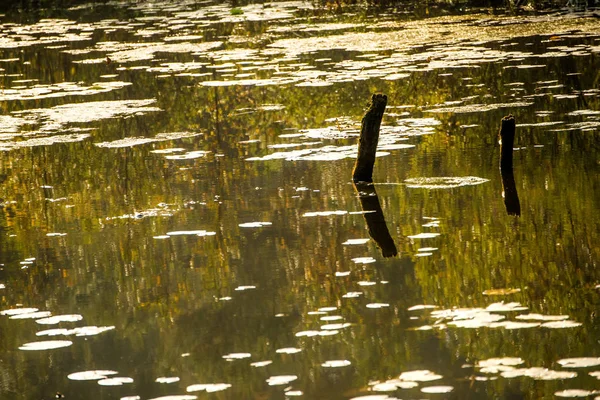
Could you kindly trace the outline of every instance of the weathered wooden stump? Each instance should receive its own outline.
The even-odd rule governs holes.
[[[354,186],[360,201],[362,209],[365,213],[363,215],[368,227],[368,232],[370,236],[381,250],[382,254],[385,258],[396,256],[398,253],[396,246],[389,232],[381,206],[375,188],[372,184],[361,182],[356,182]]]
[[[512,170],[513,166],[513,151],[514,141],[516,129],[516,123],[515,119],[512,114],[505,117],[501,120],[501,128],[499,134],[501,147],[500,168],[502,170]]]
[[[358,149],[358,154],[353,171],[353,182],[365,182],[369,183],[373,181],[372,177],[375,160],[381,122],[387,103],[387,96],[380,94],[374,94],[368,109],[362,119],[361,130]]]
[[[503,190],[504,203],[508,214],[511,215],[520,216],[520,203],[515,182],[513,170],[513,149],[516,130],[516,122],[513,116],[510,115],[503,118],[501,122],[501,128],[499,134],[501,146],[500,168]]]

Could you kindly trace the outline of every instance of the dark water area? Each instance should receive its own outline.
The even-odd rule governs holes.
[[[246,5],[235,11],[225,3],[118,1],[99,7],[85,4],[63,11],[63,16],[25,21],[8,13],[0,18],[0,303],[0,399],[204,399],[531,399],[600,396],[600,331],[597,312],[600,296],[599,128],[600,124],[600,21],[591,13],[557,13],[516,17],[479,14],[412,20],[397,14],[327,13],[303,1]],[[389,100],[382,124],[372,186],[353,186],[351,177],[362,117],[372,93],[385,93]],[[500,173],[498,133],[501,118],[511,113],[517,121],[512,176]]]

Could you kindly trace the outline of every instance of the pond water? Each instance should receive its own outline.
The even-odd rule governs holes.
[[[103,6],[86,4],[67,10],[17,14],[10,11],[0,17],[0,235],[0,350],[0,399],[128,399],[370,399],[419,398],[528,399],[600,396],[600,328],[597,311],[600,299],[600,145],[600,20],[591,13],[555,13],[514,17],[481,13],[416,20],[404,13],[327,12],[302,2],[252,4],[233,10],[225,3],[115,1]],[[351,177],[362,116],[373,92],[388,95],[372,185],[353,187]],[[514,175],[500,176],[497,132],[503,115],[515,115]]]

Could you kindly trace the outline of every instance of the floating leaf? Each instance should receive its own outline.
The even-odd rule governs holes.
[[[331,360],[325,362],[320,365],[323,367],[330,368],[334,368],[343,367],[351,365],[351,362],[347,360]]]
[[[188,386],[186,389],[187,392],[204,391],[209,392],[207,393],[222,391],[232,387],[232,385],[231,384],[223,383],[214,383],[212,384],[197,384]]]
[[[507,288],[502,288],[498,289],[490,289],[483,291],[483,295],[493,296],[508,295],[517,293],[521,292],[521,289]]]
[[[419,234],[406,236],[409,238],[414,239],[425,239],[432,238],[436,237],[440,235],[440,233],[421,233]]]
[[[294,354],[298,353],[302,351],[302,349],[290,347],[286,348],[277,349],[276,352],[276,353],[285,354]]]
[[[420,392],[433,394],[434,393],[448,393],[452,392],[454,388],[451,386],[430,386],[428,387],[424,387],[419,390],[422,391]]]
[[[258,228],[266,226],[270,226],[273,224],[270,222],[248,222],[250,223],[245,223],[239,224],[239,227],[246,228]]]
[[[500,375],[506,378],[525,377],[529,377],[535,380],[550,380],[569,379],[573,378],[577,376],[577,374],[573,372],[563,371],[554,371],[546,368],[534,367],[532,368],[522,368],[503,371]]]
[[[69,374],[67,378],[71,380],[95,380],[104,379],[110,375],[114,375],[118,373],[117,371],[107,370],[91,370],[87,371],[83,371]]]
[[[582,326],[582,323],[577,322],[575,321],[566,320],[562,321],[555,321],[543,323],[541,326],[545,328],[557,329],[568,328],[572,328]]]
[[[102,386],[120,386],[127,383],[133,383],[133,379],[128,377],[115,377],[111,378],[105,378],[98,381],[98,384]]]
[[[30,351],[36,351],[54,349],[66,347],[71,346],[73,342],[65,340],[58,340],[54,341],[41,341],[26,343],[18,348],[21,350]]]
[[[554,392],[555,396],[562,397],[586,397],[599,393],[598,391],[593,391],[578,389],[568,389],[566,390]]]
[[[442,379],[443,377],[428,370],[416,370],[412,371],[403,372],[399,377],[399,379],[405,381],[412,381],[423,382],[437,380]]]
[[[229,353],[231,354],[224,355],[221,357],[228,360],[232,360],[250,358],[252,354],[248,353]]]
[[[36,311],[38,312],[25,313],[21,313],[8,317],[11,319],[34,319],[47,317],[51,315],[51,312],[47,311]]]
[[[436,189],[450,189],[465,186],[470,186],[482,184],[490,181],[487,179],[471,176],[466,176],[464,177],[429,177],[409,178],[405,180],[406,186],[409,188]]]
[[[570,358],[562,359],[557,361],[562,367],[567,368],[582,368],[595,366],[600,365],[600,358],[586,357],[580,357],[578,358]]]
[[[295,375],[280,375],[276,376],[273,376],[269,377],[266,381],[268,384],[270,386],[285,385],[289,383],[298,379],[299,378]]]
[[[54,316],[47,318],[38,319],[37,318],[36,323],[41,324],[45,324],[49,325],[56,324],[60,322],[76,322],[81,320],[84,318],[80,315],[76,314],[68,314],[66,315],[60,315]]]
[[[180,381],[180,378],[178,377],[160,377],[155,379],[155,382],[159,383],[163,383],[167,384],[174,383]]]
[[[250,365],[254,367],[263,367],[272,364],[272,362],[271,360],[267,360],[265,361],[260,361],[251,363]]]

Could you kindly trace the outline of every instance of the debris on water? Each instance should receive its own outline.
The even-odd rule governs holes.
[[[70,346],[74,343],[72,341],[64,340],[57,340],[55,341],[41,341],[26,343],[18,348],[21,350],[30,351],[38,351],[43,350],[56,349]]]
[[[247,285],[243,286],[239,286],[234,289],[236,291],[243,291],[256,289],[256,286],[252,285]]]
[[[342,243],[342,245],[358,245],[367,243],[370,239],[368,238],[363,238],[359,239],[349,239]]]
[[[428,387],[424,387],[420,389],[421,392],[426,393],[432,394],[443,393],[449,393],[453,391],[455,387],[449,386],[430,386]]]
[[[124,384],[131,383],[133,383],[134,379],[127,377],[113,377],[111,378],[105,378],[97,381],[98,384],[102,386],[120,386]]]
[[[487,179],[471,176],[465,176],[463,177],[429,177],[409,178],[405,180],[407,188],[437,189],[448,189],[466,186],[470,186],[482,184],[490,181]]]
[[[366,305],[367,308],[374,309],[384,308],[389,307],[389,304],[387,303],[370,303]]]
[[[543,315],[534,313],[531,313],[527,314],[522,314],[515,317],[517,319],[527,320],[548,321],[561,321],[566,320],[570,317],[567,315]]]
[[[357,264],[368,264],[376,262],[376,261],[377,260],[372,257],[356,257],[358,258],[353,258],[352,261]]]
[[[527,377],[531,378],[535,380],[554,380],[571,379],[577,376],[577,373],[566,371],[556,371],[550,370],[546,368],[536,367],[530,368],[518,368],[501,372],[501,376],[505,378]]]
[[[73,380],[95,380],[104,379],[108,376],[115,375],[119,372],[110,370],[90,370],[88,371],[84,371],[72,373],[67,376],[68,379]]]
[[[554,329],[573,328],[582,326],[582,323],[581,323],[574,321],[566,320],[562,320],[564,321],[556,321],[546,322],[540,325],[543,327],[546,328]]]
[[[276,353],[281,354],[294,354],[298,353],[302,351],[302,349],[291,347],[287,347],[289,348],[281,348],[276,350]]]
[[[49,317],[52,313],[48,311],[36,311],[38,312],[25,313],[21,313],[13,315],[8,318],[12,319],[35,319]]]
[[[169,395],[165,396],[162,396],[154,398],[147,400],[193,400],[197,399],[197,396],[193,395]]]
[[[208,393],[217,392],[225,390],[233,386],[231,384],[223,383],[213,383],[211,384],[196,384],[188,386],[186,389],[187,392],[205,391]]]
[[[250,222],[246,223],[243,223],[238,225],[239,227],[246,228],[258,228],[267,226],[271,226],[273,224],[270,222]]]
[[[407,236],[408,238],[413,239],[425,239],[434,238],[441,235],[438,233],[424,232],[426,233],[415,234],[417,235],[411,235]]]
[[[273,376],[269,377],[266,381],[270,387],[271,386],[284,385],[294,381],[298,379],[299,378],[295,375],[276,375],[278,376]]]
[[[172,236],[192,235],[201,236],[212,236],[216,235],[216,232],[212,232],[204,230],[191,230],[189,231],[177,231],[167,232],[167,234],[165,235]]]
[[[271,360],[266,360],[264,361],[260,361],[251,363],[250,365],[253,367],[258,367],[256,368],[263,367],[264,367],[273,363],[272,362]]]
[[[336,215],[344,215],[348,213],[347,211],[341,210],[338,210],[334,211],[330,211],[312,212],[308,212],[303,214],[303,217],[327,216]]]
[[[96,146],[103,148],[126,148],[151,143],[195,137],[203,134],[202,133],[196,132],[172,132],[168,133],[160,133],[152,137],[133,137],[121,139],[110,142],[103,142],[95,143]]]
[[[351,273],[351,271],[336,271],[335,274],[336,277],[342,277],[349,276]]]
[[[584,368],[596,366],[600,365],[600,357],[597,358],[593,357],[578,357],[576,358],[571,358],[561,359],[556,362],[564,368]]]
[[[413,371],[409,371],[401,373],[398,379],[403,381],[420,382],[425,382],[442,379],[442,376],[433,372],[429,370],[415,370]]]
[[[554,393],[555,396],[560,397],[588,397],[600,393],[600,391],[595,390],[595,391],[586,390],[580,389],[568,389],[566,390],[558,391]]]
[[[241,359],[250,358],[252,354],[248,353],[231,353],[229,354],[221,356],[228,361],[238,360]]]
[[[351,365],[351,362],[347,360],[330,360],[321,364],[322,367],[329,368],[336,368],[343,367]]]
[[[168,384],[177,382],[181,381],[179,377],[160,377],[155,379],[155,382],[159,383],[163,383]]]
[[[521,305],[521,304],[517,302],[513,302],[505,303],[502,301],[503,302],[493,303],[486,307],[486,311],[493,312],[502,312],[519,311],[523,311],[528,309],[528,307],[525,307]]]
[[[58,315],[46,318],[37,319],[35,323],[42,324],[48,324],[46,325],[56,324],[60,322],[76,322],[82,320],[83,318],[81,315],[77,314],[67,314],[65,315]]]
[[[490,289],[483,291],[483,295],[491,296],[495,296],[508,295],[517,293],[521,292],[521,289],[515,288],[517,289],[511,288],[500,288],[498,289]]]

